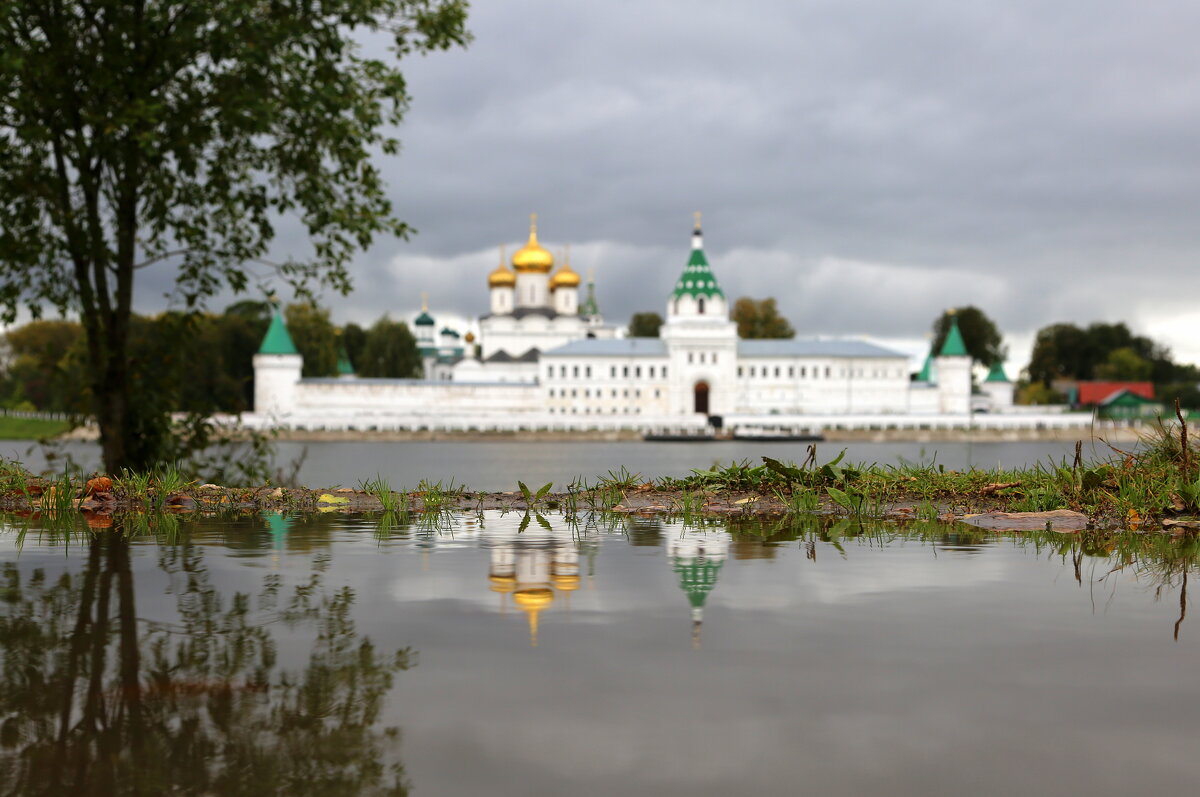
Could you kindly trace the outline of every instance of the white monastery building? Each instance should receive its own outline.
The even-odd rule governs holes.
[[[444,327],[439,333],[425,306],[414,324],[425,367],[426,379],[301,378],[302,360],[277,314],[255,359],[255,418],[259,423],[307,428],[416,429],[626,429],[705,428],[712,422],[742,428],[786,423],[882,425],[964,426],[974,417],[995,421],[1023,413],[1013,406],[1013,386],[997,363],[977,390],[972,385],[972,363],[955,320],[941,348],[913,379],[908,355],[857,339],[739,340],[726,295],[706,257],[698,215],[688,257],[674,285],[664,285],[666,317],[659,338],[629,338],[603,320],[590,276],[581,302],[581,278],[566,258],[555,270],[555,257],[539,243],[534,216],[527,243],[488,275],[490,312],[478,320],[479,340]]]

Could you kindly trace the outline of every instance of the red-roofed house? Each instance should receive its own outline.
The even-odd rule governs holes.
[[[1096,408],[1103,416],[1126,418],[1147,416],[1160,414],[1164,406],[1155,399],[1153,384],[1149,382],[1095,381],[1079,381],[1068,395],[1072,405],[1077,408]]]

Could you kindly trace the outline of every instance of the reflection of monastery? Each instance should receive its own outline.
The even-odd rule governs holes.
[[[499,593],[501,612],[506,612],[510,604],[527,615],[531,647],[537,647],[542,613],[554,609],[569,610],[571,595],[581,587],[580,554],[588,559],[588,582],[592,580],[598,540],[594,535],[576,537],[569,533],[529,529],[524,532],[509,530],[485,533],[482,544],[490,551],[489,583],[491,591]],[[718,574],[727,556],[730,538],[724,533],[690,534],[672,523],[666,530],[670,535],[666,548],[667,557],[691,606],[692,640],[694,648],[699,646],[704,606],[708,595],[716,585]]]
[[[975,424],[1014,425],[1013,386],[998,363],[976,391],[972,389],[971,362],[956,323],[937,355],[928,358],[916,379],[911,378],[907,355],[863,341],[847,339],[739,340],[727,299],[705,255],[698,219],[688,258],[666,299],[665,319],[660,338],[624,338],[602,318],[591,278],[580,301],[581,276],[565,261],[555,270],[555,258],[538,241],[536,224],[531,225],[528,242],[489,274],[490,313],[478,319],[479,340],[438,325],[424,308],[414,324],[427,379],[301,378],[302,362],[279,315],[274,320],[254,361],[256,421],[307,428],[592,429],[704,426],[710,416],[723,416],[728,427],[787,423],[859,425],[962,425],[973,410],[990,413]],[[1075,416],[1048,416],[1055,425],[1070,425]],[[646,286],[653,292],[657,277],[649,273]]]

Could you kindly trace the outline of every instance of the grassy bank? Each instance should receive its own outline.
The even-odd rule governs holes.
[[[887,466],[846,462],[842,456],[821,463],[813,446],[805,462],[782,462],[768,457],[695,471],[685,478],[650,478],[622,469],[591,481],[578,478],[559,485],[526,485],[518,481],[510,492],[475,492],[464,487],[423,482],[414,489],[390,485],[382,477],[351,488],[308,489],[266,485],[241,488],[190,483],[173,467],[114,478],[87,479],[76,473],[49,479],[34,477],[12,464],[0,465],[0,508],[21,512],[68,510],[110,516],[115,513],[154,511],[381,511],[394,514],[494,510],[563,515],[573,519],[589,513],[659,514],[698,518],[715,517],[827,516],[908,521],[962,520],[991,513],[1040,513],[1059,511],[1071,516],[1046,519],[1053,528],[1157,529],[1169,527],[1178,532],[1200,527],[1200,453],[1185,426],[1163,427],[1135,453],[1115,448],[1104,461],[1085,460],[1077,444],[1075,457],[1015,470],[949,470],[936,464]]]
[[[52,420],[0,415],[0,439],[41,439],[54,437],[70,430],[70,423],[64,420]]]

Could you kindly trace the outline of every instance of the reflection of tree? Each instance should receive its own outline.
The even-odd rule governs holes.
[[[204,793],[209,794],[406,794],[403,766],[386,764],[384,747],[399,731],[377,727],[382,702],[396,672],[409,667],[410,650],[386,657],[357,632],[350,613],[355,597],[350,588],[327,594],[318,575],[298,588],[281,609],[278,577],[269,577],[258,600],[289,628],[315,631],[306,667],[297,671],[280,669],[275,639],[256,617],[250,596],[236,593],[228,602],[210,582],[198,549],[189,545],[163,547],[160,562],[170,577],[179,617],[171,623],[152,623],[136,618],[129,542],[116,530],[91,538],[83,571],[50,581],[37,569],[24,579],[13,563],[4,566],[0,579],[0,794]]]

